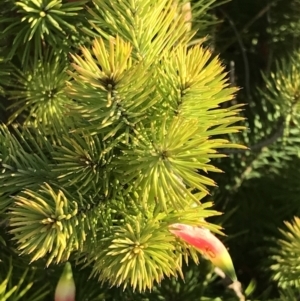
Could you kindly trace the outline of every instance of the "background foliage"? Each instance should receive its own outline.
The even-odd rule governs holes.
[[[216,233],[224,226],[227,236],[223,240],[229,249],[247,300],[299,300],[299,174],[299,118],[300,60],[298,47],[300,1],[267,0],[193,1],[193,30],[189,31],[180,10],[169,1],[143,1],[149,5],[136,5],[142,1],[85,1],[3,0],[0,4],[0,116],[2,123],[0,137],[0,300],[53,300],[54,291],[65,260],[69,259],[72,263],[77,290],[76,300],[212,300],[240,300],[226,279],[220,278],[212,266],[170,235],[166,226],[178,221],[194,224],[202,223]],[[131,255],[133,248],[147,263],[144,270]],[[165,156],[172,160],[170,165],[161,162]],[[237,143],[249,146],[248,150],[238,148]],[[248,130],[239,132],[241,125],[246,125]],[[187,266],[185,260],[189,254],[192,259]],[[202,42],[209,51],[197,46]],[[151,286],[151,291],[137,292]],[[227,73],[223,72],[218,55]],[[185,281],[180,278],[181,266]],[[241,112],[239,104],[246,104]],[[154,201],[158,193],[160,202]],[[202,205],[194,206],[200,199]]]

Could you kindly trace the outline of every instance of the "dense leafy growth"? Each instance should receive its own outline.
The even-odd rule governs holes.
[[[155,0],[69,0],[1,0],[0,8],[0,299],[9,301],[24,300],[53,300],[55,288],[66,261],[71,262],[76,286],[76,300],[141,300],[206,300],[296,300],[299,286],[299,164],[299,129],[300,62],[297,40],[299,36],[299,0],[271,0],[263,1],[243,0],[243,7],[238,0],[226,1],[204,0],[193,1]],[[168,227],[175,223],[198,225],[220,235],[223,226],[228,236],[222,239],[229,247],[240,283],[230,283],[221,270],[215,268],[189,245],[172,235]]]

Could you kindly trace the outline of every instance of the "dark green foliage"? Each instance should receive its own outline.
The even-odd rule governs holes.
[[[226,211],[236,210],[223,224],[231,238],[229,241],[230,251],[240,268],[239,277],[243,283],[247,283],[252,279],[256,279],[256,291],[257,299],[268,300],[273,296],[279,298],[278,285],[270,266],[275,265],[278,272],[287,270],[286,275],[298,266],[298,261],[287,255],[293,263],[287,268],[285,264],[276,254],[287,254],[284,245],[275,243],[281,236],[277,228],[282,228],[284,220],[292,221],[293,217],[299,215],[299,196],[298,192],[299,174],[299,122],[298,79],[299,51],[296,37],[300,31],[296,30],[298,20],[296,7],[300,1],[250,1],[232,1],[218,9],[218,15],[223,17],[224,22],[220,27],[216,45],[217,49],[229,64],[233,62],[229,68],[235,83],[243,87],[238,96],[238,101],[248,103],[244,111],[249,130],[236,137],[236,141],[243,141],[251,150],[244,152],[232,150],[227,152],[231,159],[222,161],[219,166],[228,175],[224,178],[217,176],[216,181],[223,184],[213,193],[217,209]],[[292,289],[280,293],[280,300],[296,300]],[[284,289],[293,287],[290,282]],[[293,279],[292,275],[285,278]],[[274,258],[278,260],[274,265]],[[290,229],[292,236],[294,231]]]

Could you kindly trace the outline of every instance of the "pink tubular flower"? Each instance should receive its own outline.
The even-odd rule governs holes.
[[[232,281],[237,281],[237,279],[231,257],[230,256],[226,248],[220,240],[215,236],[207,229],[200,227],[191,226],[189,225],[177,223],[170,225],[170,232],[172,233],[197,249],[206,257],[217,267],[221,269]]]
[[[55,301],[75,301],[75,284],[73,278],[72,269],[71,265],[68,261],[65,266],[62,274],[57,285],[55,292]]]

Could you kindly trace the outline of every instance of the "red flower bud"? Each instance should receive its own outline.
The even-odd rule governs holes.
[[[172,233],[197,249],[208,259],[217,267],[221,269],[232,281],[237,281],[237,279],[231,257],[230,256],[226,248],[222,242],[207,229],[200,227],[196,227],[188,225],[182,224],[172,224],[170,227],[170,232]]]

